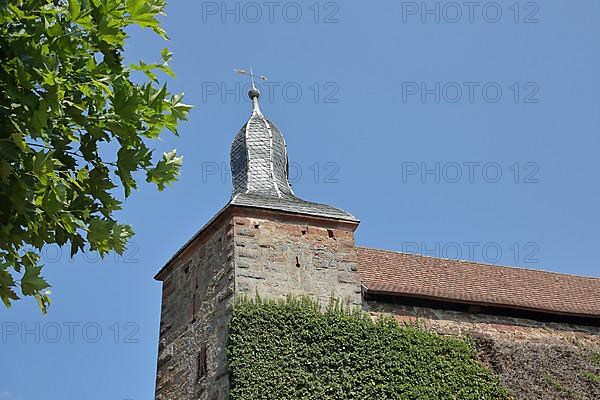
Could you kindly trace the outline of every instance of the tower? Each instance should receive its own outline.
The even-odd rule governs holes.
[[[479,340],[481,353],[498,365],[516,365],[524,379],[515,380],[514,368],[501,376],[515,393],[530,393],[535,399],[547,397],[545,374],[570,385],[574,381],[591,398],[599,398],[595,388],[581,371],[593,371],[589,359],[600,347],[600,279],[525,269],[498,266],[355,246],[354,233],[359,223],[351,214],[333,207],[306,201],[296,196],[289,183],[287,151],[281,131],[262,114],[259,105],[260,92],[253,87],[249,93],[252,103],[252,114],[233,140],[231,151],[233,190],[231,200],[171,258],[155,277],[163,283],[156,398],[163,400],[219,400],[228,398],[229,384],[226,347],[228,323],[235,297],[242,295],[279,298],[292,294],[306,294],[326,304],[331,296],[363,308],[373,316],[383,314],[412,324],[418,320],[420,326],[445,335],[469,335]],[[556,354],[567,355],[560,370],[547,368],[549,349]],[[537,385],[543,392],[531,392]]]
[[[288,159],[286,145],[281,131],[261,113],[259,102],[260,92],[253,86],[249,93],[252,104],[251,116],[234,138],[231,149],[231,162],[233,189],[231,200],[168,261],[155,278],[163,283],[159,350],[156,389],[156,398],[161,400],[226,399],[229,387],[226,352],[227,324],[235,295],[242,295],[280,298],[292,294],[307,294],[326,304],[332,295],[351,304],[360,305],[361,297],[354,232],[360,222],[351,214],[331,206],[305,201],[294,195],[288,179]]]

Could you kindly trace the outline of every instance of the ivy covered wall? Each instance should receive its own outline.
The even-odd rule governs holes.
[[[511,399],[509,392],[502,387],[497,376],[477,361],[475,343],[442,336],[416,327],[402,325],[391,319],[384,318],[374,321],[359,310],[349,310],[334,303],[325,310],[321,310],[318,304],[307,298],[292,298],[282,301],[240,298],[235,304],[229,327],[228,355],[231,387],[230,396],[231,400],[270,399],[276,400],[289,399],[341,400],[348,399],[450,399],[464,400]]]
[[[515,317],[485,314],[477,314],[459,311],[435,309],[424,307],[393,303],[367,302],[366,308],[371,315],[388,315],[403,323],[414,324],[444,336],[468,337],[475,341],[478,360],[493,370],[500,378],[502,385],[510,390],[517,400],[600,400],[600,327],[591,325],[577,325],[559,322],[539,321]]]

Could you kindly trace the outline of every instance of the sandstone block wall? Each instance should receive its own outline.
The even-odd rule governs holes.
[[[317,299],[323,304],[327,304],[332,296],[348,304],[359,306],[361,302],[360,282],[357,272],[357,255],[355,247],[353,230],[336,227],[318,226],[280,220],[273,216],[268,218],[239,216],[234,218],[235,268],[236,293],[254,297],[256,293],[264,297],[282,298],[290,294],[297,295],[309,295]]]
[[[183,253],[163,278],[163,290],[156,388],[156,400],[218,400],[227,398],[228,383],[225,342],[226,344],[226,329],[234,292],[233,227],[231,220],[218,224],[217,229],[201,238]]]

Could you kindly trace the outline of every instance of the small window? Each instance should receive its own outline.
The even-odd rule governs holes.
[[[200,380],[206,377],[207,375],[207,348],[205,344],[202,344],[198,353],[198,360],[197,379]]]
[[[188,274],[190,270],[190,263],[189,263],[185,265],[184,270],[183,270],[185,274]]]
[[[327,230],[328,236],[330,238],[334,238],[334,231],[330,229]]]

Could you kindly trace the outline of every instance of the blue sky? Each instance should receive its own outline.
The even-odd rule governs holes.
[[[598,168],[600,121],[600,56],[597,50],[599,1],[570,2],[554,0],[541,2],[475,2],[472,9],[454,2],[398,2],[308,2],[238,3],[171,1],[164,24],[172,40],[166,44],[147,32],[133,30],[126,53],[129,60],[155,61],[165,44],[175,53],[172,65],[178,76],[170,89],[186,92],[186,102],[196,105],[179,138],[167,136],[156,148],[162,151],[175,147],[186,158],[181,180],[163,194],[145,186],[127,200],[120,220],[133,224],[136,234],[125,256],[97,260],[92,254],[71,260],[65,250],[47,248],[45,274],[53,285],[53,305],[47,317],[41,317],[33,301],[21,301],[9,311],[1,310],[0,400],[67,399],[152,399],[154,391],[161,287],[152,277],[169,257],[228,200],[231,189],[228,170],[230,141],[249,116],[250,108],[243,86],[247,81],[231,69],[253,67],[270,78],[261,98],[262,111],[280,127],[288,143],[294,191],[303,198],[342,207],[362,219],[356,237],[359,245],[600,277],[597,261],[600,191]]]

